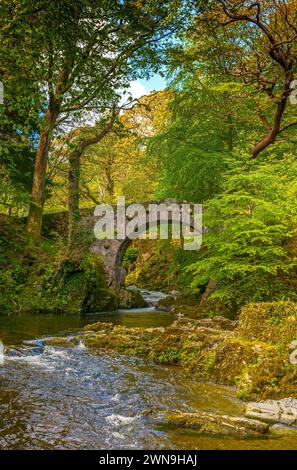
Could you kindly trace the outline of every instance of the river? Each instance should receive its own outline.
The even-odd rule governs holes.
[[[169,313],[156,311],[153,305],[148,308],[78,317],[35,315],[0,317],[0,338],[5,346],[3,361],[0,367],[0,449],[296,449],[296,432],[278,432],[272,436],[245,440],[228,437],[201,436],[194,432],[167,426],[164,422],[164,413],[176,409],[187,411],[203,410],[220,412],[236,415],[244,415],[244,404],[236,398],[233,388],[202,383],[177,367],[160,366],[142,358],[108,354],[96,354],[87,350],[83,345],[67,349],[45,346],[42,339],[51,336],[76,334],[85,324],[96,321],[108,321],[129,326],[167,326],[174,320]],[[143,295],[153,304],[162,294],[143,291]]]

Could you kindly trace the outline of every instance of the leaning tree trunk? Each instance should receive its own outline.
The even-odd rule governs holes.
[[[46,174],[49,150],[52,135],[57,115],[55,112],[48,111],[46,117],[46,125],[41,132],[39,143],[36,155],[33,179],[31,200],[27,222],[27,231],[33,242],[36,244],[40,243],[43,213],[43,208],[45,200],[45,190]]]
[[[80,171],[80,158],[81,154],[78,152],[73,152],[69,158],[68,188],[69,193],[68,196],[68,245],[71,246],[77,233],[80,218],[79,201],[79,193]]]
[[[33,179],[31,200],[27,222],[27,230],[33,242],[37,244],[39,243],[41,235],[42,220],[43,214],[43,208],[45,200],[45,180],[49,148],[50,138],[49,131],[43,131],[41,134],[35,162],[34,174]]]
[[[69,156],[68,192],[69,190],[68,201],[68,246],[72,245],[75,237],[78,232],[80,217],[79,202],[80,180],[80,172],[81,158],[84,152],[88,147],[101,141],[109,132],[112,128],[118,114],[114,109],[110,120],[103,130],[99,134],[92,137],[81,140],[74,151]]]

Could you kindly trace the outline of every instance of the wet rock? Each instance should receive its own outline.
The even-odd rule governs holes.
[[[75,346],[75,342],[67,338],[57,337],[52,337],[54,338],[49,338],[45,340],[45,344],[48,346],[53,346],[67,348],[73,347]]]
[[[209,313],[205,307],[197,304],[198,305],[188,305],[180,304],[178,300],[179,299],[178,297],[169,312],[176,315],[181,314],[187,316],[188,318],[199,319],[205,318],[209,318]]]
[[[5,347],[5,356],[16,357],[28,356],[33,356],[37,355],[42,354],[44,348],[44,344],[41,346],[25,347],[19,346],[9,347]],[[2,361],[4,357],[3,354],[3,350],[2,352]]]
[[[180,295],[180,291],[176,290],[171,290],[173,291],[168,292],[168,295],[175,298],[179,295]]]
[[[175,301],[175,299],[173,296],[169,296],[159,300],[156,305],[156,309],[160,311],[170,311]]]
[[[266,434],[269,430],[269,425],[257,420],[240,417],[231,416],[199,411],[194,413],[186,413],[179,411],[175,413],[167,416],[167,423],[173,425],[180,427],[192,429],[202,434],[225,435],[232,435],[236,436],[247,437]]]
[[[88,290],[83,304],[82,313],[95,313],[105,311],[112,311],[117,309],[119,303],[119,299],[117,293],[111,289],[103,287],[95,287],[95,288],[91,286]]]
[[[264,315],[262,327],[269,329],[271,336],[265,341],[258,339],[261,329],[257,329],[257,339],[249,339],[248,329],[252,328],[251,337],[254,338],[255,326],[247,318],[247,310],[243,312],[244,320],[240,319],[240,324],[220,316],[209,318],[189,318],[185,316],[176,320],[169,326],[165,328],[132,328],[100,322],[94,325],[87,325],[81,338],[86,346],[96,350],[105,350],[111,352],[119,352],[125,354],[142,354],[160,364],[172,364],[180,366],[202,380],[228,385],[236,385],[238,396],[243,399],[253,401],[271,399],[281,399],[289,396],[297,399],[297,390],[296,386],[297,374],[297,367],[290,362],[290,342],[281,335],[278,342],[270,341],[271,337],[275,338],[277,333],[280,334],[280,324],[291,332],[291,323],[294,324],[294,318],[291,314],[286,316],[282,319],[278,308],[275,303],[271,306],[265,304],[251,305],[252,311],[257,310],[259,314]],[[292,312],[291,304],[285,304],[285,310]],[[273,315],[268,322],[267,318],[267,308]],[[281,320],[275,321],[277,311]]]
[[[144,299],[139,291],[134,289],[121,289],[119,292],[119,307],[123,309],[138,308],[143,308],[148,307],[148,304]]]
[[[97,331],[90,331],[81,337],[86,347],[96,350],[101,350],[113,352],[117,352],[129,355],[148,355],[152,338],[155,332],[155,329],[127,328],[120,326],[114,326],[111,330],[106,323],[104,329],[97,329]]]
[[[141,294],[145,300],[149,305],[156,306],[161,299],[164,299],[168,297],[168,294],[158,291],[148,291],[144,289],[138,289]]]
[[[187,292],[173,291],[169,292],[167,296],[159,300],[156,306],[158,310],[163,311],[169,311],[174,314],[179,315],[177,314],[185,315],[193,317],[200,317],[200,309],[199,304],[201,295],[199,289],[195,289]],[[203,307],[201,310],[205,310]]]
[[[114,328],[114,324],[105,322],[96,322],[98,323],[89,324],[84,326],[84,330],[87,331],[91,331],[95,332],[100,331],[110,331]]]
[[[269,400],[261,402],[252,402],[247,405],[245,416],[251,418],[255,418],[271,423],[279,423],[289,425],[297,425],[297,399],[291,398],[285,398],[281,400]]]
[[[205,327],[215,329],[225,330],[230,331],[234,330],[238,323],[237,321],[233,321],[227,318],[220,316],[216,316],[212,318],[205,318],[197,320],[192,320],[188,318],[184,318],[185,322],[191,323],[189,322],[191,322],[197,327]]]
[[[176,296],[175,304],[179,306],[185,306],[198,307],[199,304],[201,299],[201,293],[199,289],[192,289],[190,290],[179,293],[180,294]]]

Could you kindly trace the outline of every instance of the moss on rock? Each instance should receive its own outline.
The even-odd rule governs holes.
[[[168,297],[163,298],[158,301],[156,305],[156,309],[160,311],[170,311],[174,305],[175,301],[175,298],[171,296],[166,296]]]
[[[0,273],[0,314],[23,313],[51,313],[75,315],[88,312],[94,312],[117,309],[118,303],[117,294],[108,288],[102,262],[97,256],[89,251],[90,241],[88,237],[81,236],[77,241],[76,245],[70,248],[66,244],[64,238],[55,234],[52,239],[42,240],[40,246],[33,246],[27,238],[23,220],[0,216],[0,256],[3,268]]]
[[[269,430],[269,425],[257,420],[226,415],[222,415],[206,412],[187,413],[179,411],[167,415],[167,423],[178,427],[192,429],[202,434],[223,435],[234,436],[249,437],[267,434]]]
[[[237,385],[239,397],[246,399],[253,399],[280,398],[288,396],[297,397],[297,366],[289,363],[290,352],[289,343],[294,334],[291,328],[291,317],[296,308],[295,304],[273,305],[273,312],[278,311],[281,321],[271,321],[271,316],[263,313],[271,310],[270,306],[259,304],[250,306],[251,311],[261,312],[256,319],[260,323],[255,330],[253,322],[249,323],[248,306],[243,311],[238,324],[222,317],[215,317],[211,319],[201,319],[181,318],[173,322],[171,326],[164,328],[129,328],[103,323],[99,323],[85,327],[84,339],[86,346],[99,350],[117,351],[126,354],[142,354],[159,363],[179,365],[204,380],[230,385]],[[266,336],[262,332],[266,328],[269,332],[268,340],[263,340]],[[284,317],[279,314],[283,305],[285,308]],[[277,341],[277,336],[280,332],[281,327],[283,334]],[[252,331],[249,335],[249,324]]]
[[[65,348],[69,348],[75,346],[76,342],[71,340],[67,338],[53,337],[54,338],[49,338],[44,341],[47,346],[53,346]]]
[[[114,351],[129,355],[142,354],[148,355],[150,349],[150,345],[155,329],[135,328],[126,328],[122,326],[110,326],[110,324],[105,324],[105,327],[99,330],[93,331],[81,337],[83,340],[85,345],[91,349],[100,350]]]
[[[61,260],[52,259],[50,260],[46,259],[32,269],[25,284],[21,288],[18,297],[18,308],[20,312],[50,313],[74,315],[103,311],[115,310],[118,305],[118,298],[117,294],[107,287],[105,276],[101,262],[96,256],[90,253],[86,253],[81,256],[76,258],[66,257]]]
[[[264,302],[262,303],[250,304],[243,308],[240,315],[239,320],[238,334],[242,337],[246,337],[250,340],[258,340],[273,343],[278,343],[282,342],[287,343],[297,338],[297,304],[292,302]]]
[[[113,330],[114,326],[114,324],[105,322],[97,322],[97,323],[85,325],[84,328],[85,331],[91,331],[96,332],[101,331],[105,332]]]
[[[138,308],[143,308],[148,307],[148,303],[144,300],[141,294],[138,290],[130,288],[131,289],[121,289],[118,294],[119,296],[119,307],[123,309]]]

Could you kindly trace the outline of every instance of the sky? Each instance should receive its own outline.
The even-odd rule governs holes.
[[[139,98],[144,95],[146,95],[152,91],[158,91],[164,89],[166,86],[166,82],[164,78],[157,74],[156,74],[149,79],[150,80],[140,79],[136,81],[132,81],[130,85],[130,90],[129,90],[133,98]]]

